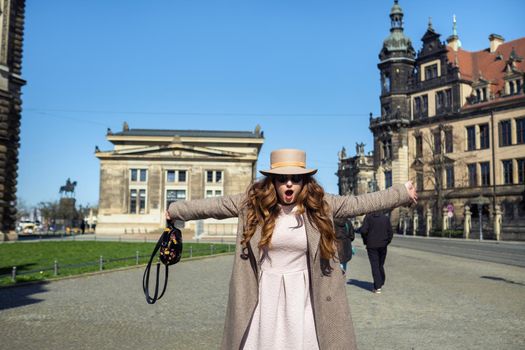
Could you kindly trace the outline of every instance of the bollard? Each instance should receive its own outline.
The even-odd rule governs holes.
[[[136,251],[136,265],[140,264],[139,263],[139,251]]]
[[[119,236],[119,240],[117,241],[121,242],[121,236]]]
[[[99,263],[99,271],[102,271],[103,269],[103,256],[100,256]]]
[[[55,258],[54,263],[54,276],[57,276],[59,272],[59,270],[58,261]]]
[[[16,266],[13,266],[12,271],[12,275],[11,277],[13,282],[16,282],[16,270],[17,270]]]
[[[189,257],[192,258],[192,252],[193,248],[192,250],[193,246],[190,246],[189,249]]]

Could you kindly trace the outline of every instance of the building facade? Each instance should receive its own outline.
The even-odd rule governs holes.
[[[0,0],[0,7],[0,130],[0,240],[11,239],[16,239],[15,227],[16,223],[16,199],[18,167],[18,155],[20,144],[20,124],[22,103],[21,98],[21,88],[26,83],[21,76],[25,5],[25,0]]]
[[[344,146],[338,155],[338,170],[336,174],[338,178],[338,191],[340,195],[358,195],[375,191],[376,185],[373,160],[373,155],[365,155],[363,143],[356,143],[356,156],[347,157],[346,150]]]
[[[463,50],[455,26],[452,35],[443,43],[430,22],[422,38],[422,47],[417,53],[403,31],[403,12],[396,0],[390,14],[392,32],[384,41],[378,64],[381,80],[381,116],[370,118],[370,129],[374,136],[374,167],[380,190],[411,179],[416,184],[420,200],[416,208],[395,210],[392,214],[393,223],[411,226],[410,231],[420,234],[435,230],[464,228],[467,215],[472,233],[470,237],[475,237],[480,213],[484,230],[495,232],[494,221],[501,220],[502,239],[525,239],[525,231],[521,232],[525,218],[525,98],[524,88],[525,56],[525,38],[505,42],[501,36],[493,34],[489,37],[488,48],[474,52]]]
[[[253,132],[235,131],[170,130],[130,129],[125,122],[122,132],[114,133],[108,130],[107,139],[114,145],[114,149],[109,151],[100,151],[97,146],[96,156],[100,161],[100,196],[96,230],[97,234],[137,234],[160,231],[165,225],[165,212],[172,201],[196,199],[243,193],[256,176],[256,167],[259,153],[265,139],[258,125]],[[189,223],[185,227],[193,231],[198,238],[203,235],[222,236],[235,235],[237,219],[218,220],[208,219]]]

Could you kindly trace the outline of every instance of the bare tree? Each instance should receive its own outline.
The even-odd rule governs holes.
[[[455,169],[466,166],[465,157],[452,156],[455,147],[462,145],[463,138],[453,134],[452,126],[441,123],[433,128],[427,129],[429,132],[416,132],[416,137],[420,137],[421,146],[422,150],[419,159],[420,165],[416,171],[419,173],[425,184],[430,184],[434,192],[434,198],[428,203],[432,205],[433,211],[433,216],[436,220],[434,226],[440,231],[442,230],[443,216],[443,210],[448,196],[456,191],[457,186],[456,181]]]

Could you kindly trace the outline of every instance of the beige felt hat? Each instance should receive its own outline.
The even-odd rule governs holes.
[[[306,154],[304,151],[296,149],[279,149],[271,152],[270,158],[271,168],[270,170],[263,170],[259,171],[264,175],[270,175],[274,174],[283,175],[312,175],[316,173],[318,169],[306,169]]]

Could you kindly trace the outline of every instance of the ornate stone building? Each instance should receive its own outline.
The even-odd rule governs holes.
[[[340,195],[357,195],[375,191],[376,183],[374,178],[373,155],[365,155],[363,143],[356,143],[356,155],[352,157],[347,157],[344,146],[338,155],[339,160],[338,165],[338,170],[336,174],[338,178],[338,187]]]
[[[483,201],[480,206],[485,229],[498,234],[495,222],[503,222],[502,239],[525,239],[525,231],[520,235],[523,225],[511,225],[525,219],[525,109],[524,76],[525,38],[505,42],[501,36],[493,34],[489,37],[488,48],[474,52],[463,50],[457,34],[455,18],[453,24],[453,34],[443,43],[430,22],[422,38],[422,48],[416,53],[410,41],[403,32],[403,12],[396,0],[390,12],[391,32],[384,42],[378,66],[381,78],[381,116],[370,118],[370,128],[374,136],[374,166],[380,189],[411,180],[417,185],[420,199],[418,206],[407,211],[402,209],[393,212],[392,219],[395,225],[399,220],[399,215],[404,216],[412,232],[424,234],[437,228],[464,228],[466,217],[478,217],[478,202]],[[470,227],[474,229],[479,220],[472,218]],[[471,229],[473,238],[477,231]]]
[[[243,192],[256,177],[256,167],[259,153],[265,139],[258,125],[253,132],[237,131],[174,130],[130,129],[125,122],[122,132],[113,133],[108,129],[107,138],[114,146],[114,150],[101,152],[97,147],[96,156],[100,161],[100,196],[96,230],[97,234],[133,234],[159,231],[165,224],[164,213],[172,201],[236,194]],[[209,219],[196,222],[189,222],[185,227],[194,231],[197,236],[205,235],[224,236],[235,235],[237,219],[217,220]]]
[[[15,239],[16,201],[18,162],[18,155],[20,143],[20,124],[22,103],[21,98],[21,88],[26,83],[21,77],[22,53],[24,26],[25,0],[0,0],[0,7],[0,130],[0,240],[9,239]]]

